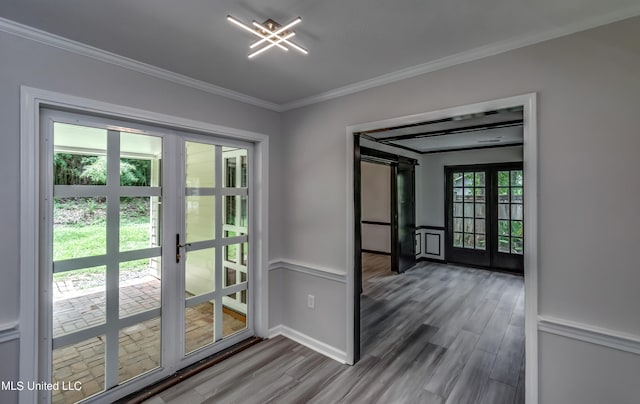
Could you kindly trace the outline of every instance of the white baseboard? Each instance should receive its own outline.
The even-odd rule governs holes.
[[[282,330],[283,326],[282,325],[278,325],[274,327],[273,327],[268,330],[268,334],[267,338],[269,338],[270,339],[280,335],[284,335]]]
[[[538,321],[538,331],[561,336],[623,351],[640,355],[640,336],[627,334],[612,330],[579,323],[567,320],[546,316],[539,316]]]
[[[290,339],[315,351],[339,362],[345,364],[347,363],[347,356],[346,352],[335,348],[323,342],[317,340],[307,335],[283,325],[278,325],[268,330],[269,338],[272,338],[281,335]]]

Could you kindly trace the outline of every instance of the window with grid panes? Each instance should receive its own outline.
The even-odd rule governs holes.
[[[523,254],[524,245],[523,244],[524,231],[523,220],[523,170],[507,170],[498,172],[498,252],[517,254]]]
[[[482,250],[486,250],[486,184],[485,171],[480,172],[453,172],[453,247]]]

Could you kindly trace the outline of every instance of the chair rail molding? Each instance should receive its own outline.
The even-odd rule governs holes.
[[[269,271],[284,269],[302,273],[313,276],[331,280],[342,283],[346,283],[346,273],[337,270],[321,267],[312,266],[311,264],[301,263],[283,259],[269,261]]]
[[[16,340],[20,338],[20,332],[18,328],[18,321],[15,321],[3,324],[0,324],[0,343],[8,342],[9,341]]]
[[[538,316],[538,330],[545,333],[557,335],[597,345],[615,349],[622,351],[640,355],[640,336],[625,333],[605,328],[598,327],[549,316]]]

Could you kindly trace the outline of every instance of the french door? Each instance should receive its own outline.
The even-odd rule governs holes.
[[[524,224],[523,217],[523,178],[522,163],[499,164],[445,167],[446,183],[446,261],[523,273]]]
[[[39,393],[41,402],[112,401],[165,377],[179,369],[253,335],[250,244],[252,144],[57,111],[44,111],[41,118],[42,138],[41,209],[44,214],[41,223],[41,238],[40,379],[53,383],[54,390]]]

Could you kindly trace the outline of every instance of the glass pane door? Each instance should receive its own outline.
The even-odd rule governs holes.
[[[486,220],[485,171],[478,171],[476,172],[454,172],[453,175],[453,222],[454,232],[453,243],[454,247],[481,250],[486,250]]]
[[[446,205],[447,213],[446,260],[452,262],[518,272],[523,272],[524,232],[524,207],[523,203],[524,189],[522,163],[501,163],[482,165],[447,167],[445,171],[446,177]]]
[[[246,148],[228,147],[217,144],[199,141],[184,141],[184,237],[176,236],[177,259],[183,267],[184,279],[184,355],[199,351],[248,328],[248,285],[249,245],[248,152]]]
[[[52,392],[52,402],[75,402],[122,384],[161,366],[161,282],[163,271],[161,256],[163,212],[161,208],[162,186],[161,172],[163,143],[162,137],[55,121],[52,125],[52,190],[53,198],[48,207],[53,219],[50,228],[52,273],[49,277],[53,304],[50,319],[52,343],[51,362],[51,381],[58,384],[81,381],[82,389],[59,389]]]
[[[523,254],[523,175],[522,170],[501,170],[497,172],[498,188],[498,251],[504,253],[519,254]]]
[[[493,187],[494,193],[493,214],[496,218],[493,228],[495,233],[495,239],[492,243],[492,265],[498,268],[523,273],[524,269],[524,201],[524,188],[522,164],[500,165],[494,171]]]
[[[487,171],[479,169],[461,169],[448,169],[447,174],[447,198],[448,202],[447,206],[450,231],[448,232],[449,260],[463,263],[481,265],[488,265],[489,261],[487,226]]]
[[[47,111],[42,114],[42,135],[41,204],[43,215],[41,236],[40,309],[43,313],[40,330],[39,378],[62,388],[39,392],[39,402],[74,403],[89,398],[98,402],[114,402],[126,395],[158,381],[183,368],[253,335],[250,286],[251,174],[252,145],[247,143],[188,134],[142,125],[58,111]],[[77,382],[82,386],[76,389],[68,386]]]

